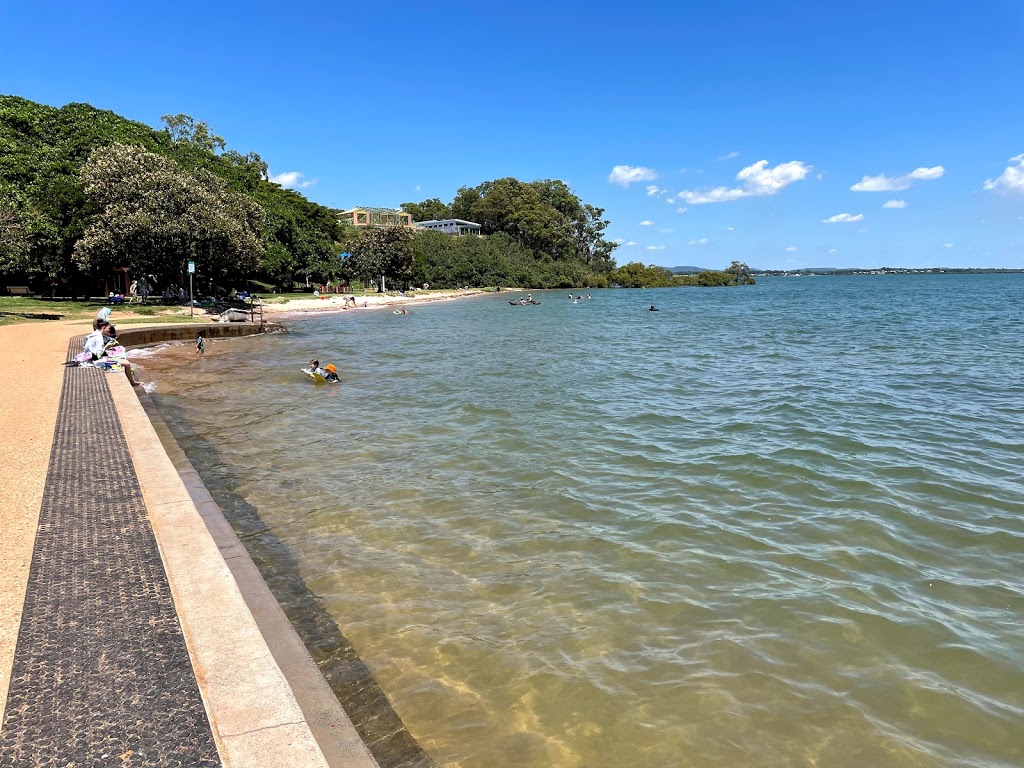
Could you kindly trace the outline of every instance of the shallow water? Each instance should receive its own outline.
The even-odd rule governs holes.
[[[202,359],[188,345],[140,357],[158,406],[265,571],[294,566],[371,669],[413,735],[440,765],[451,766],[1000,766],[1024,765],[1024,488],[1023,275],[769,278],[753,288],[591,292],[595,299],[572,305],[565,291],[534,293],[541,306],[509,307],[506,295],[414,307],[408,317],[372,310],[301,318],[290,334],[212,343]],[[298,371],[313,356],[338,364],[342,386],[315,386]]]

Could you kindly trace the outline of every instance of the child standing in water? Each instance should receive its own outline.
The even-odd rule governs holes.
[[[205,340],[202,332],[198,332],[196,339],[196,348],[197,354],[203,354],[205,349]]]

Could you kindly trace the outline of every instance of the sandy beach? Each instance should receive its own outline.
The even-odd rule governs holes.
[[[487,293],[478,289],[458,289],[456,290],[411,292],[407,294],[379,294],[356,296],[356,310],[377,309],[399,305],[410,305],[449,300],[479,295]],[[320,297],[310,298],[290,299],[285,302],[267,302],[263,304],[264,314],[279,320],[282,316],[297,313],[333,311],[331,312],[354,311],[342,305],[350,300],[351,294],[326,294]]]

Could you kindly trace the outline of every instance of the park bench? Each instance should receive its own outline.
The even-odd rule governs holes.
[[[28,286],[20,285],[8,285],[7,290],[8,294],[14,296],[27,296],[35,293]]]

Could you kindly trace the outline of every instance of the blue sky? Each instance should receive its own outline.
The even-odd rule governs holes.
[[[1024,44],[1024,3],[1014,0],[828,3],[817,1],[591,2],[299,3],[58,3],[44,1],[0,5],[0,91],[55,106],[83,101],[159,128],[163,114],[184,113],[205,121],[235,150],[259,152],[275,176],[317,202],[334,207],[397,204],[436,196],[449,202],[459,187],[506,176],[563,179],[586,201],[605,208],[618,262],[721,267],[737,258],[762,269],[831,266],[983,266],[1024,268]]]

